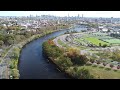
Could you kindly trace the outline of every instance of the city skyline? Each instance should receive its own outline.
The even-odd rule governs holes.
[[[83,14],[84,17],[104,17],[105,18],[106,17],[111,18],[109,17],[120,18],[120,11],[0,11],[0,16],[30,16],[31,15],[36,16],[37,15],[38,16],[43,15],[47,15],[62,16],[69,16],[67,15],[72,16],[78,16],[78,14],[81,18]]]

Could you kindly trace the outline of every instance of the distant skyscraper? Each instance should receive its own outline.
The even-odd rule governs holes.
[[[79,15],[78,13],[78,17],[79,19]]]
[[[68,12],[67,22],[69,19],[69,14]]]
[[[111,24],[113,21],[113,17],[111,17]]]
[[[68,16],[69,18],[69,14],[68,12]]]
[[[82,17],[83,19],[83,15],[82,13]]]

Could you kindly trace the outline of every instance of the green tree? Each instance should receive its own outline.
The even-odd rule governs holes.
[[[103,47],[107,47],[107,44],[103,44],[102,48]]]
[[[71,59],[71,60],[74,64],[78,65],[82,65],[86,64],[86,63],[88,60],[86,56],[84,55],[78,55]]]
[[[8,45],[14,44],[14,35],[6,35],[4,39],[4,43]]]
[[[25,35],[26,39],[27,38],[31,37],[31,33],[30,32],[26,32]]]
[[[79,79],[93,79],[94,77],[94,76],[90,74],[90,73],[87,69],[83,68],[79,69],[78,69],[75,76],[76,77]]]
[[[59,60],[57,62],[62,68],[66,69],[74,64],[71,62],[71,59],[62,55],[63,56],[60,56]]]
[[[0,40],[4,40],[4,35],[0,34]]]
[[[1,47],[4,43],[1,39],[0,41],[0,45]]]

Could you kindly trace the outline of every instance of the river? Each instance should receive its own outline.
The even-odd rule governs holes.
[[[64,30],[56,32],[53,33],[40,38],[31,42],[24,47],[21,52],[21,55],[18,67],[19,68],[20,78],[21,79],[70,79],[63,73],[58,71],[55,66],[51,63],[48,62],[44,56],[43,58],[42,51],[42,46],[43,42],[53,37],[59,36],[60,35],[66,32],[67,28],[66,30]],[[76,27],[73,29],[78,31],[80,30],[85,29],[87,28],[84,28],[82,25],[82,27]]]

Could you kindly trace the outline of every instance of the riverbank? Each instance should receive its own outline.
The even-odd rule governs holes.
[[[84,66],[88,61],[89,59],[84,55],[79,54],[79,51],[75,48],[70,48],[64,49],[66,48],[60,48],[57,46],[56,45],[53,41],[54,40],[50,39],[49,40],[43,43],[43,53],[45,56],[47,58],[53,63],[57,66],[55,67],[58,68],[62,73],[63,71],[66,75],[70,76],[73,79],[93,79],[94,77],[95,76],[91,75],[89,71],[83,67],[84,68],[78,68]]]
[[[56,31],[47,31],[47,32],[43,34],[44,33],[37,35],[35,35],[24,41],[18,44],[12,46],[8,52],[7,56],[5,57],[9,57],[9,61],[8,58],[4,60],[7,64],[6,64],[8,68],[7,73],[8,71],[7,79],[10,79],[8,78],[13,79],[19,79],[20,75],[19,73],[18,66],[20,60],[21,54],[22,49],[29,43],[39,38],[54,32]]]
[[[26,48],[26,45],[33,41],[37,39],[45,36],[52,33],[62,31],[60,30],[54,30],[56,31],[50,30],[52,31],[46,31],[48,32],[37,35],[32,36],[30,39],[24,42],[22,42],[21,47],[19,58],[18,63],[19,66],[21,55],[22,50],[25,46]],[[61,29],[64,31],[66,29]]]
[[[48,58],[49,62],[50,62],[55,65],[56,69],[60,72],[63,72],[67,78],[68,77],[70,79],[78,79],[74,77],[69,73],[65,71],[58,65],[57,64],[52,58],[45,57]]]
[[[71,74],[72,73],[67,72],[67,69],[71,67],[73,65],[71,61],[70,63],[70,60],[67,59],[69,58],[64,57],[63,53],[64,55],[64,51],[61,47],[61,49],[54,45],[54,44],[51,40],[47,40],[49,41],[44,42],[42,47],[43,49],[43,54],[45,58],[49,60],[49,62],[50,62],[55,65],[56,69],[60,72],[63,72],[65,75],[66,76],[70,78],[71,79],[78,79]],[[68,60],[67,62],[63,62],[66,60]],[[62,58],[60,57],[63,56]],[[52,53],[51,51],[52,49]]]
[[[21,45],[20,52],[18,53],[20,53],[18,61],[18,65],[19,64],[21,56],[22,49],[25,47],[26,47],[26,45],[35,40],[46,35],[50,34],[54,32],[57,32],[55,31],[48,31],[47,33],[43,34],[35,35],[31,37],[31,38],[26,41],[22,42]],[[18,70],[18,67],[17,68]],[[19,74],[19,76],[20,76],[20,75]]]

